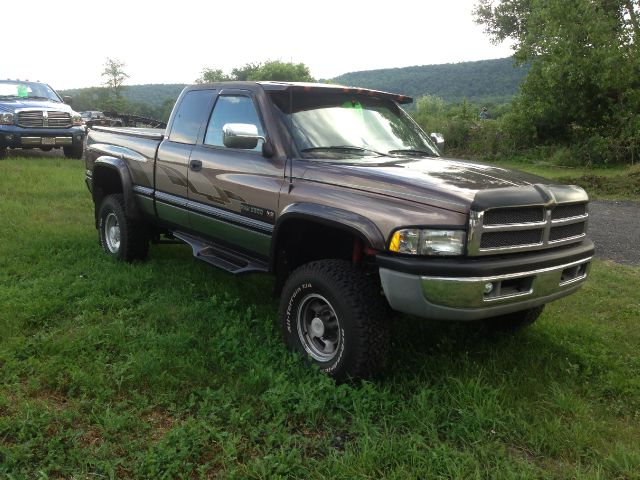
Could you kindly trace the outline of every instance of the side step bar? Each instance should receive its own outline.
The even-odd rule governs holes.
[[[173,236],[183,241],[192,247],[193,256],[214,266],[234,274],[257,273],[263,273],[268,272],[268,264],[262,261],[208,242],[195,236],[181,232],[172,232]]]

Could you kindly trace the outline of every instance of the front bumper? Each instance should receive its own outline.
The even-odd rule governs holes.
[[[587,240],[578,245],[549,252],[489,259],[454,259],[448,267],[446,259],[418,260],[412,265],[404,259],[382,256],[378,256],[379,272],[385,296],[394,310],[436,320],[477,320],[524,310],[551,302],[575,292],[586,280],[594,250],[592,242]]]
[[[11,148],[33,148],[69,146],[75,144],[84,142],[85,130],[83,126],[64,128],[24,128],[12,125],[2,125],[0,128],[0,146]]]

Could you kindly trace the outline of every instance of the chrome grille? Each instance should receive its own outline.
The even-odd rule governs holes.
[[[18,126],[26,128],[67,128],[72,126],[71,116],[68,112],[35,110],[33,111],[20,111],[18,114]]]
[[[528,245],[539,244],[542,240],[544,229],[536,229],[534,230],[508,231],[490,232],[484,233],[481,240],[481,248],[494,248],[509,247],[515,245]]]
[[[552,226],[550,230],[549,241],[556,241],[568,238],[576,237],[580,236],[584,233],[585,227],[585,223],[576,223],[563,226],[555,227]]]
[[[490,225],[511,224],[533,222],[540,222],[544,220],[544,209],[541,207],[526,207],[524,208],[503,208],[490,210],[486,212],[484,220],[484,225]]]
[[[18,125],[22,127],[31,128],[43,127],[43,111],[24,111],[18,113]]]
[[[48,113],[48,126],[51,128],[67,128],[72,126],[72,123],[70,114],[66,112],[50,111]]]
[[[586,204],[559,205],[555,207],[552,211],[552,219],[554,220],[563,218],[567,218],[580,216],[586,214]]]
[[[586,234],[588,215],[586,201],[581,203],[561,204],[548,207],[540,206],[506,207],[491,208],[481,212],[471,211],[470,218],[468,245],[468,255],[486,255],[549,248],[581,240]]]

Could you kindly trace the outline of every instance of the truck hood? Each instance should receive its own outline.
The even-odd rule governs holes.
[[[541,177],[492,165],[448,158],[434,157],[380,159],[376,157],[345,161],[317,161],[301,160],[294,163],[296,170],[294,176],[305,180],[314,181],[372,192],[461,212],[467,212],[477,193],[483,190],[525,186],[536,184],[549,184],[549,181]]]
[[[4,112],[13,113],[19,109],[29,109],[54,110],[63,111],[71,113],[74,110],[67,104],[50,101],[42,100],[14,99],[2,99],[0,102],[0,111]]]

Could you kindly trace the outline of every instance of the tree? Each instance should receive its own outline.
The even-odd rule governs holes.
[[[210,83],[223,81],[227,81],[232,79],[229,75],[225,74],[221,69],[204,68],[201,73],[201,76],[194,81],[199,84],[206,83]]]
[[[106,79],[103,84],[112,91],[115,97],[119,98],[120,96],[123,83],[129,76],[123,69],[125,65],[123,62],[115,59],[107,58],[107,59],[104,65],[104,69],[101,75]]]
[[[637,113],[640,109],[640,1],[634,0],[479,0],[474,13],[477,22],[484,25],[486,31],[496,43],[510,38],[514,43],[514,57],[520,64],[531,63],[531,68],[514,107],[520,113],[520,119],[532,122],[538,138],[544,141],[569,140],[578,132],[585,136],[602,135],[624,141],[625,133],[631,131],[639,118]]]
[[[233,80],[238,81],[296,81],[305,82],[316,81],[311,75],[308,67],[303,63],[282,62],[277,60],[272,60],[262,63],[248,63],[240,67],[233,68],[230,74],[226,74],[220,69],[203,68],[200,78],[196,79],[196,83],[204,83]]]

